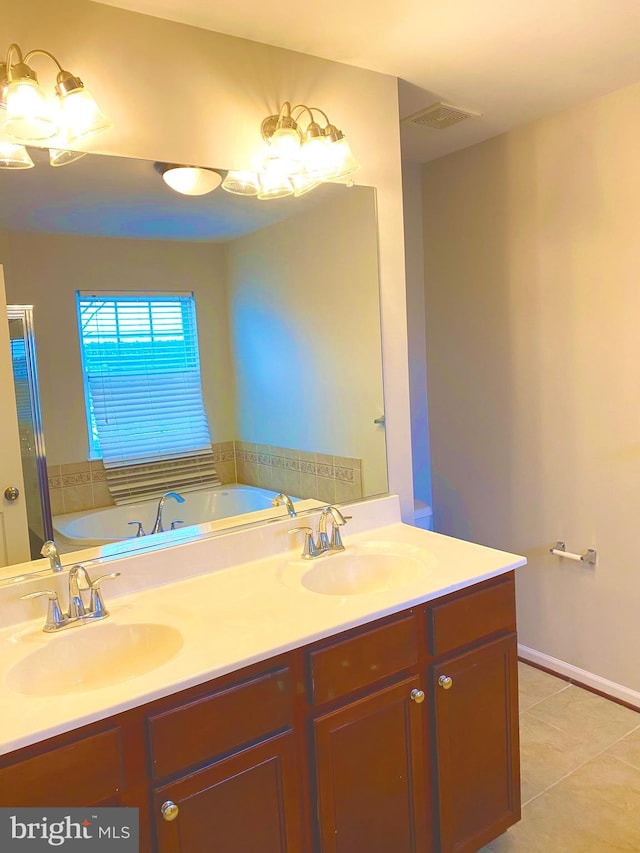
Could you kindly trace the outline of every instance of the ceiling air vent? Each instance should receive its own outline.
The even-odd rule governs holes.
[[[477,118],[480,114],[468,111],[442,103],[436,103],[402,120],[403,125],[418,127],[428,127],[438,129],[445,129],[469,118]]]

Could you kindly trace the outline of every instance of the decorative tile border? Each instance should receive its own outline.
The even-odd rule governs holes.
[[[312,453],[298,450],[236,441],[235,450],[238,482],[287,493],[296,496],[331,501],[346,501],[362,497],[361,459]]]
[[[353,500],[362,497],[361,459],[342,457],[240,441],[216,443],[212,445],[214,465],[223,484],[238,483],[284,492],[299,497],[335,502]],[[114,505],[105,480],[105,470],[101,461],[50,466],[48,479],[53,514],[86,510]]]

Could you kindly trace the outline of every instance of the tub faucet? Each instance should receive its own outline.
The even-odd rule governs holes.
[[[164,529],[162,519],[162,514],[164,505],[166,498],[170,497],[174,499],[179,503],[184,503],[185,499],[179,494],[173,491],[170,491],[163,494],[159,500],[157,510],[155,521],[153,527],[150,532],[151,535],[164,532]]]
[[[57,546],[53,540],[46,540],[43,545],[40,552],[41,556],[49,558],[50,568],[55,572],[59,572],[62,570],[62,566]]]
[[[272,503],[274,507],[282,505],[286,507],[288,514],[292,517],[296,517],[297,513],[289,496],[283,493],[280,493],[273,498]]]

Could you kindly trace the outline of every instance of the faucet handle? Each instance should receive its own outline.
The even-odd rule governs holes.
[[[300,532],[304,533],[304,544],[301,559],[311,559],[324,551],[321,549],[317,549],[314,541],[312,528],[307,526],[296,527],[289,530],[288,533],[293,535]]]
[[[184,524],[184,520],[175,519],[177,520],[172,521],[170,527],[171,531],[177,529],[175,525],[180,525]]]
[[[137,530],[133,538],[137,538],[142,537],[146,535],[143,526],[142,522],[134,520],[126,523],[129,525],[138,525]]]
[[[43,631],[48,632],[53,632],[58,630],[68,622],[68,617],[61,612],[57,592],[53,590],[43,590],[22,595],[21,600],[29,600],[44,596],[48,596],[48,604],[46,620]]]
[[[114,579],[120,576],[121,572],[114,572],[100,576],[93,581],[90,586],[90,598],[89,613],[94,618],[102,618],[108,616],[109,614],[105,607],[104,601],[100,587],[103,581],[109,579]]]

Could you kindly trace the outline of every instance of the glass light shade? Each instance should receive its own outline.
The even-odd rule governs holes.
[[[54,110],[44,93],[35,80],[27,79],[18,79],[9,83],[6,90],[6,118],[2,126],[3,132],[17,139],[26,141],[46,139],[55,135],[58,131],[58,125],[54,117]]]
[[[233,194],[245,196],[257,196],[260,190],[260,185],[256,173],[254,172],[239,170],[230,170],[222,183],[222,189]]]
[[[285,197],[293,194],[294,190],[293,185],[290,179],[284,176],[271,172],[264,172],[260,174],[260,191],[257,198],[263,200]]]
[[[68,141],[73,142],[88,136],[111,128],[112,124],[104,115],[99,108],[95,100],[88,90],[83,87],[74,89],[59,96],[62,123],[63,123]]]
[[[356,173],[362,167],[353,154],[346,138],[342,138],[329,144],[332,154],[332,159],[336,167],[336,173],[328,180],[337,181],[343,179]]]
[[[49,151],[49,159],[51,167],[60,167],[71,163],[85,156],[85,152],[72,151],[64,149],[57,149],[51,148]]]
[[[338,163],[333,148],[334,144],[327,137],[321,136],[307,140],[303,146],[303,162],[305,175],[317,181],[328,181],[336,177],[338,173]]]
[[[275,173],[281,176],[287,176],[298,173],[302,167],[301,161],[302,155],[299,133],[293,128],[279,128],[274,132],[269,141],[269,150],[264,162],[264,170]]]
[[[199,167],[180,166],[167,169],[162,174],[163,180],[175,191],[185,195],[194,196],[204,195],[216,189],[222,183],[222,176],[213,170]]]
[[[34,164],[28,152],[24,146],[16,143],[0,142],[0,169],[14,169],[18,170],[32,168]]]
[[[295,197],[300,196],[312,190],[320,184],[320,181],[305,174],[291,176],[291,183],[293,184]]]

